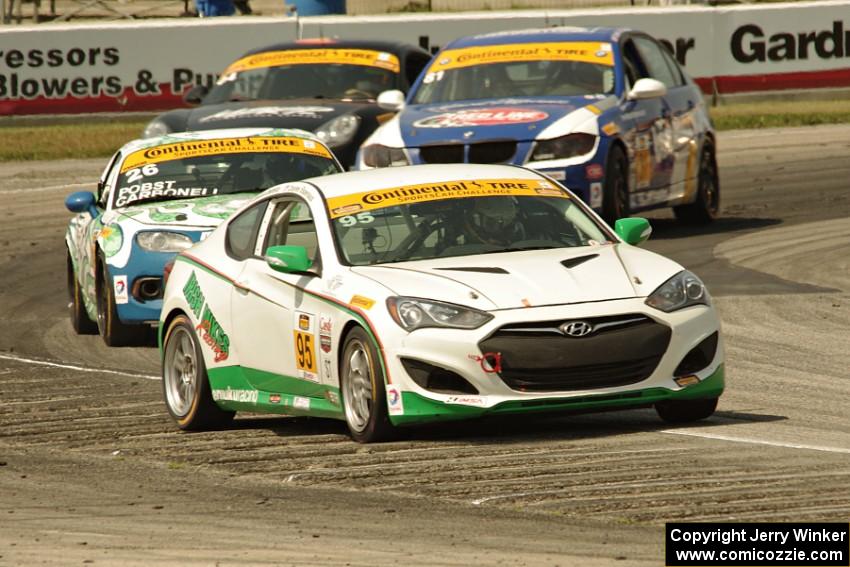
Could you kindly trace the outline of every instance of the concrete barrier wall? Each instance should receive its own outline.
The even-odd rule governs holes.
[[[368,16],[331,16],[307,18],[248,18],[26,26],[0,30],[0,115],[51,114],[153,110],[179,107],[181,94],[193,84],[210,84],[225,66],[251,48],[302,38],[330,37],[398,40],[437,48],[460,36],[505,30],[568,25],[625,27],[645,30],[665,42],[706,91],[724,94],[850,87],[850,0],[821,1],[720,8],[702,7],[526,11]]]

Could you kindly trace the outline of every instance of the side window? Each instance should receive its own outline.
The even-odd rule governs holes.
[[[230,222],[227,229],[226,240],[226,252],[233,258],[239,260],[243,260],[253,256],[259,226],[268,205],[268,201],[263,201],[246,210]]]
[[[676,80],[677,86],[681,86],[686,83],[681,68],[678,64],[673,56],[666,48],[662,48],[661,51],[663,57],[667,63],[669,68],[670,68],[675,80]]]
[[[626,80],[625,91],[628,92],[634,85],[638,79],[649,77],[644,64],[640,57],[633,41],[630,39],[625,41],[622,47],[622,56],[624,69]]]
[[[105,209],[111,193],[112,186],[117,182],[117,178],[119,171],[119,165],[122,157],[119,151],[113,157],[104,171],[97,187],[97,204]]]
[[[414,52],[408,55],[406,61],[405,77],[407,85],[406,86],[405,91],[413,84],[426,65],[430,62],[431,58],[422,54]]]
[[[632,38],[646,66],[650,77],[658,80],[669,88],[680,86],[680,81],[675,77],[666,60],[661,46],[648,38],[639,36]]]
[[[306,247],[309,258],[315,262],[318,250],[318,241],[315,224],[308,205],[299,199],[285,199],[275,203],[262,249],[264,251],[272,246],[290,245]]]

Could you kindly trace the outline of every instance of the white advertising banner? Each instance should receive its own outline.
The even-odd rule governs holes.
[[[45,114],[167,109],[182,105],[180,96],[194,84],[211,84],[227,65],[250,49],[302,38],[330,38],[395,40],[437,48],[458,37],[500,31],[558,26],[617,27],[643,30],[662,40],[705,89],[723,94],[791,89],[850,87],[850,0],[821,1],[717,8],[703,7],[493,12],[346,17],[334,16],[303,18],[222,18],[187,20],[9,27],[0,30],[0,115]]]

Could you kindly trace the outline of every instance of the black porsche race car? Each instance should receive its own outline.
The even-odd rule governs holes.
[[[278,44],[252,50],[226,68],[212,89],[197,85],[183,95],[184,101],[196,107],[173,110],[156,117],[145,127],[144,137],[160,136],[172,132],[240,127],[298,128],[313,132],[331,148],[345,167],[353,165],[359,145],[384,121],[393,114],[378,107],[375,101],[381,92],[396,90],[407,91],[432,56],[418,47],[401,43],[375,41],[303,40]]]

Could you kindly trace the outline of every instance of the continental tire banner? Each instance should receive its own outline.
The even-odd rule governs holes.
[[[195,84],[213,85],[224,70],[254,48],[297,39],[299,26],[302,38],[376,39],[419,43],[434,49],[462,36],[496,34],[492,44],[509,43],[518,30],[539,29],[544,34],[555,26],[627,26],[648,32],[663,42],[704,90],[725,95],[793,89],[850,88],[850,0],[819,1],[716,7],[636,8],[617,10],[564,10],[371,16],[367,17],[328,16],[299,18],[218,18],[187,21],[136,21],[99,24],[4,26],[0,33],[0,115],[51,114],[164,110],[183,106],[181,95]],[[374,58],[373,64],[395,66],[395,62]],[[362,54],[347,52],[338,56],[359,58]],[[547,43],[541,38],[535,38],[534,44]]]

